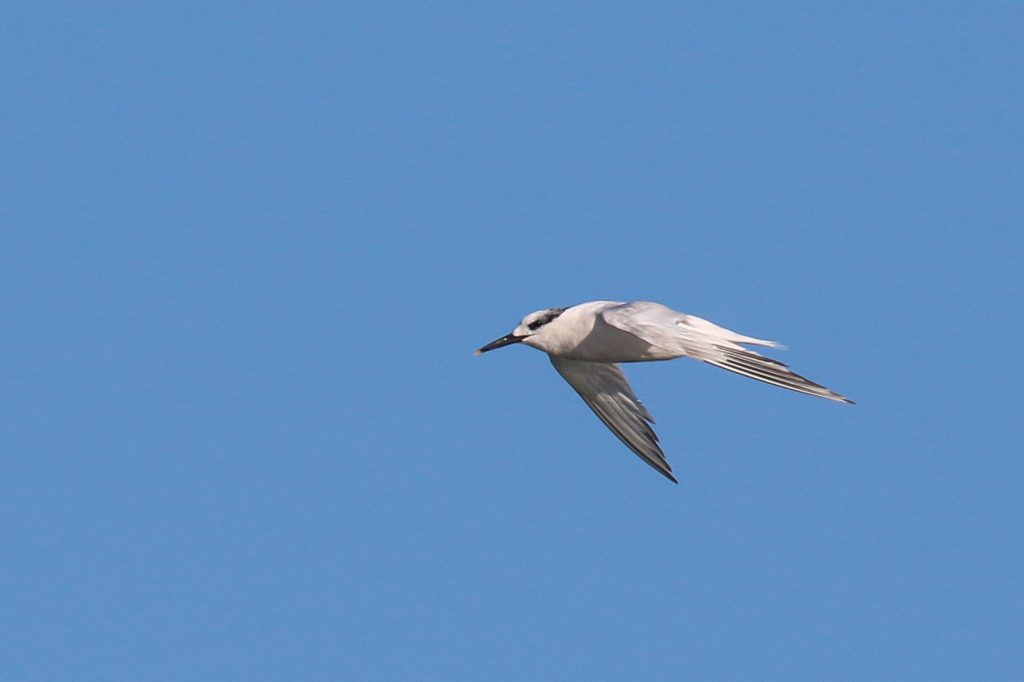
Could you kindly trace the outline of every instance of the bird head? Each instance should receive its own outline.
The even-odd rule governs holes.
[[[548,308],[529,313],[512,332],[481,347],[474,353],[477,355],[509,345],[516,343],[525,342],[531,346],[529,339],[543,333],[544,326],[556,319],[564,312],[565,308]]]

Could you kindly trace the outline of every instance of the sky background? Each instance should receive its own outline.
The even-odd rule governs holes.
[[[9,680],[684,680],[1024,680],[1022,359],[1024,327],[1024,11],[1019,3],[215,3],[13,3],[0,30],[0,423],[0,675]],[[597,299],[651,300],[790,347],[774,356],[859,402],[851,407],[797,395],[687,360],[626,367],[633,386],[652,412],[680,485],[672,485],[625,450],[535,350],[515,346],[476,359],[473,349],[511,330],[528,311]]]

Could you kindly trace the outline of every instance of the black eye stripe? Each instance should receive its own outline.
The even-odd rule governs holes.
[[[545,312],[542,316],[527,325],[529,330],[535,330],[555,319],[566,309],[563,308],[555,308]]]

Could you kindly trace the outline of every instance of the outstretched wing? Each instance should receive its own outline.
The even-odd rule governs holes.
[[[633,302],[609,308],[601,313],[602,318],[610,325],[634,335],[677,356],[689,356],[730,371],[777,386],[810,395],[847,403],[853,401],[792,371],[786,364],[745,348],[741,344],[778,348],[782,346],[772,341],[746,336],[714,324],[701,318],[676,311],[657,303]]]
[[[582,398],[607,427],[628,447],[643,460],[673,482],[677,481],[659,445],[657,436],[651,427],[654,420],[632,390],[620,368],[613,364],[572,360],[548,355],[552,364],[559,373]]]
[[[724,369],[773,385],[810,395],[850,404],[854,402],[842,395],[806,378],[794,372],[784,363],[749,350],[715,345],[712,353],[703,357],[696,355],[701,360]]]

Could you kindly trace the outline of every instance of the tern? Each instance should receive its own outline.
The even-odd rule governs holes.
[[[547,308],[527,314],[512,332],[479,348],[476,355],[517,343],[522,343],[547,353],[553,366],[601,420],[630,450],[672,482],[677,483],[652,427],[654,419],[632,390],[618,363],[670,360],[681,357],[690,357],[763,382],[809,395],[849,404],[853,401],[792,371],[783,363],[742,347],[746,345],[782,348],[778,343],[741,334],[654,302],[592,301],[564,308]]]

